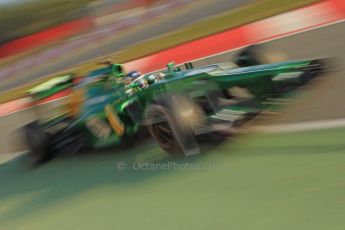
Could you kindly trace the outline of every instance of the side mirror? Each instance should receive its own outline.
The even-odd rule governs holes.
[[[175,65],[175,63],[173,62],[171,62],[167,64],[167,68],[168,72],[173,72],[173,68]]]
[[[174,67],[177,65],[173,62],[171,62],[167,64],[167,71],[168,73],[173,72],[177,72],[181,71],[181,68],[179,67]]]

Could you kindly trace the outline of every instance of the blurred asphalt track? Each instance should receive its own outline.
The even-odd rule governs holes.
[[[161,18],[156,18],[154,22],[148,23],[123,34],[122,31],[118,36],[116,35],[112,38],[107,38],[106,45],[100,40],[99,44],[93,44],[77,53],[78,54],[72,53],[66,56],[57,58],[42,64],[42,66],[36,66],[28,72],[24,71],[16,76],[11,77],[11,79],[3,79],[0,86],[0,92],[2,92],[22,85],[31,81],[59,71],[62,71],[72,66],[103,55],[103,53],[108,54],[112,53],[136,43],[173,31],[192,23],[223,12],[247,3],[253,2],[255,0],[206,0],[201,3],[195,4],[191,4],[184,9],[181,9],[176,12],[173,12]]]

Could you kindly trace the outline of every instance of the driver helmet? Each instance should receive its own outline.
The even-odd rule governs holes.
[[[127,76],[128,77],[132,79],[133,80],[134,80],[142,75],[141,74],[139,71],[132,71],[128,73]]]

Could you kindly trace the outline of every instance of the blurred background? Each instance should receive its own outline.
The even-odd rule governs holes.
[[[168,1],[150,0],[134,0],[130,1],[118,0],[91,0],[61,1],[59,0],[45,1],[36,0],[20,1],[1,1],[1,32],[1,58],[5,58],[14,55],[33,49],[38,49],[56,42],[86,33],[89,33],[96,28],[116,23],[125,19],[129,20],[144,14],[151,8],[158,8],[168,4]]]
[[[66,69],[77,64],[100,57],[108,57],[121,50],[126,49],[132,45],[169,33],[173,32],[204,19],[254,1],[244,0],[228,1],[224,0],[208,1],[178,0],[172,1],[158,0],[102,1],[61,1],[4,1],[1,6],[1,19],[0,72],[0,80],[4,79],[6,75],[21,75],[20,79],[3,82],[0,87],[0,93],[22,85],[34,80]],[[172,46],[182,42],[171,39],[169,43],[154,47],[150,46],[144,51],[132,49],[132,54],[121,56],[115,54],[115,62],[125,62]],[[201,35],[192,35],[192,37],[184,38],[185,42]]]

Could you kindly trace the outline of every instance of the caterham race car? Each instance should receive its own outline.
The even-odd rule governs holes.
[[[146,129],[162,149],[171,154],[193,155],[200,152],[198,136],[207,133],[211,133],[241,124],[242,121],[257,114],[263,109],[262,102],[271,97],[279,96],[307,82],[322,72],[323,66],[322,60],[309,60],[287,61],[267,64],[252,46],[237,55],[234,62],[216,64],[195,68],[192,63],[187,63],[183,66],[178,67],[171,62],[164,71],[142,75],[136,71],[126,74],[122,65],[109,63],[104,67],[93,71],[76,83],[73,75],[58,77],[34,88],[28,92],[34,101],[38,101],[67,88],[73,88],[64,112],[48,118],[38,120],[28,124],[23,128],[27,144],[34,159],[39,162],[47,161],[60,152],[75,152],[84,147],[100,148],[106,146],[119,145],[130,140],[142,129]]]

